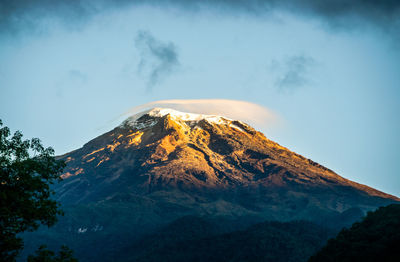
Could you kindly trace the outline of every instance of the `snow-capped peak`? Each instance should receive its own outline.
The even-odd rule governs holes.
[[[140,129],[152,126],[156,123],[156,119],[151,119],[143,120],[141,119],[143,115],[148,115],[154,118],[159,118],[164,116],[169,115],[172,119],[190,123],[192,125],[202,120],[205,120],[210,123],[222,124],[234,121],[225,117],[214,115],[208,115],[192,113],[188,113],[179,111],[169,108],[154,108],[139,113],[131,116],[120,125],[124,126],[128,125],[133,126]]]
[[[183,112],[168,108],[152,108],[148,113],[148,115],[156,117],[161,117],[166,115],[170,115],[171,118],[178,119],[184,121],[197,122],[204,119],[205,120],[212,123],[222,123],[227,121],[225,120],[231,120],[229,119],[221,116],[213,115],[209,115],[190,113]]]

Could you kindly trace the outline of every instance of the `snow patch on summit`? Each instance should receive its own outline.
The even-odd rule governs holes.
[[[211,123],[222,124],[232,120],[221,116],[213,115],[207,115],[181,112],[173,109],[165,108],[155,108],[148,112],[149,116],[160,117],[167,115],[171,115],[171,118],[181,120],[187,122],[198,122],[202,120],[205,120]]]
[[[199,121],[204,120],[210,123],[219,124],[230,124],[233,120],[225,117],[214,115],[208,115],[192,113],[181,112],[173,109],[167,108],[154,108],[139,113],[131,116],[123,122],[120,126],[129,126],[134,127],[137,129],[141,129],[148,128],[155,125],[157,122],[156,118],[160,118],[164,116],[169,115],[172,119],[185,122],[191,126],[195,126]],[[149,119],[141,119],[145,115],[153,117]],[[233,126],[239,129],[237,126]]]

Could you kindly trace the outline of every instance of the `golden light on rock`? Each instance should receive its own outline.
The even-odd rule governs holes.
[[[87,157],[92,155],[105,149],[104,147],[102,148],[101,148],[97,150],[95,150],[88,154],[83,157],[83,159],[87,158]]]
[[[114,152],[115,148],[121,144],[120,142],[115,142],[114,144],[108,145],[107,146],[108,150],[109,148],[111,152]],[[123,135],[118,136],[120,137]]]
[[[129,140],[128,145],[139,145],[141,142],[141,138],[143,134],[143,132],[138,131],[136,132],[131,134],[126,137],[132,137]]]

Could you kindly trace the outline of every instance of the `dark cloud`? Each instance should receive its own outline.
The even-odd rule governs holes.
[[[156,39],[147,31],[139,31],[135,39],[135,45],[140,53],[140,61],[138,67],[139,73],[143,74],[149,79],[147,84],[149,91],[162,80],[171,73],[179,66],[179,62],[177,49],[175,45],[171,42],[166,43]]]
[[[36,0],[0,0],[0,31],[15,32],[22,29],[30,30],[37,24],[38,20],[45,18],[52,18],[61,19],[67,25],[72,25],[81,23],[89,19],[94,14],[134,5],[149,5],[161,7],[175,6],[181,9],[198,11],[208,9],[217,11],[221,13],[230,14],[233,12],[244,13],[252,15],[268,15],[271,11],[278,10],[287,11],[301,15],[320,18],[332,25],[344,27],[350,27],[356,24],[373,24],[385,29],[398,29],[400,26],[400,0],[163,0],[155,0],[153,1],[141,0]]]
[[[312,82],[309,78],[309,74],[310,68],[315,65],[315,60],[311,57],[305,56],[299,55],[301,56],[295,56],[288,58],[282,66],[277,62],[273,62],[274,67],[280,67],[281,71],[280,75],[277,79],[275,84],[279,90],[284,92],[291,91],[298,88],[306,86]]]
[[[40,26],[44,19],[57,19],[64,22],[65,25],[70,26],[78,26],[85,22],[95,10],[90,6],[85,4],[85,1],[71,0],[70,1],[64,0],[58,1],[60,0],[38,0],[34,1],[30,0],[0,0],[0,31],[3,33],[16,34],[21,32],[29,32],[31,33],[37,30],[42,30]]]
[[[329,18],[333,18],[343,16],[358,16],[366,19],[367,20],[383,20],[399,19],[400,2],[396,0],[350,0],[352,1],[344,0],[326,0],[322,1],[316,0],[299,0],[297,1],[286,1],[296,8],[309,11]]]
[[[346,29],[366,25],[366,24],[375,26],[391,33],[398,33],[400,24],[400,1],[396,0],[325,0],[321,1],[317,0],[303,0],[293,1],[285,0],[288,4],[286,7],[298,14],[313,17],[321,18],[329,25],[341,29]]]

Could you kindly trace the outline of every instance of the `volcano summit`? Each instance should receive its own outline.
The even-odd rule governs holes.
[[[248,215],[280,220],[305,219],[318,220],[319,215],[334,212],[342,212],[351,208],[359,208],[364,211],[398,200],[397,198],[374,189],[348,180],[328,169],[268,139],[261,133],[242,122],[218,116],[191,114],[163,108],[155,108],[130,117],[113,130],[94,139],[77,150],[62,156],[67,163],[66,171],[63,175],[64,181],[57,189],[58,200],[70,204],[94,203],[122,199],[142,198],[185,207],[178,212],[201,215],[221,215],[237,216]],[[177,212],[174,207],[170,212]]]

